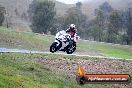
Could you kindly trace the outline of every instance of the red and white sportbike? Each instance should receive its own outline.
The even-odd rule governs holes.
[[[63,31],[58,32],[55,37],[55,40],[50,47],[50,52],[55,53],[53,52],[59,51],[63,51],[68,53],[66,54],[72,54],[76,49],[76,42],[77,42],[79,38],[80,37],[76,35],[78,34],[75,34],[74,39],[72,39],[70,34],[66,33],[67,32],[63,30]]]

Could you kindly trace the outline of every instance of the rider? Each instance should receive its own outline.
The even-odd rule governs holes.
[[[66,29],[66,33],[70,33],[71,37],[71,39],[76,45],[76,41],[74,39],[75,34],[77,33],[77,28],[76,30],[75,24],[71,24],[67,30]]]

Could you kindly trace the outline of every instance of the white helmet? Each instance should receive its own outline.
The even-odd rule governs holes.
[[[72,25],[71,23],[70,28],[75,29],[75,25],[73,23]]]

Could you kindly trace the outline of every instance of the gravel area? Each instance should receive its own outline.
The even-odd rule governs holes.
[[[88,60],[80,59],[72,59],[66,58],[56,59],[52,59],[40,58],[42,59],[37,59],[37,63],[41,64],[54,71],[60,73],[65,73],[69,75],[69,78],[73,80],[75,78],[77,71],[78,65],[82,65],[85,69],[88,75],[89,74],[130,74],[132,77],[132,60],[121,60],[117,59],[119,60],[113,59],[96,59],[98,60],[92,59],[86,59]],[[132,88],[132,83],[127,84],[129,85],[123,84],[113,84],[115,88]]]

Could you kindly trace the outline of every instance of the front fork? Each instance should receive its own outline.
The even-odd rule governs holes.
[[[57,40],[54,41],[57,42],[57,46],[61,45],[59,44],[61,43]]]
[[[62,47],[62,45],[61,41],[60,41],[56,39],[55,42],[57,43],[56,46],[58,50]]]

